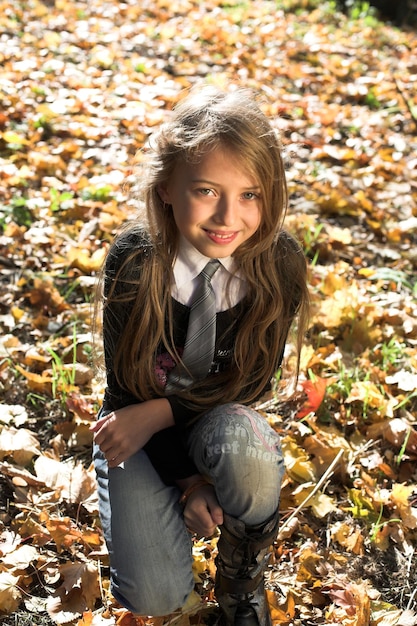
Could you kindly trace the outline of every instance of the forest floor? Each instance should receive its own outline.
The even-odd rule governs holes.
[[[119,0],[0,0],[0,332],[0,623],[11,626],[67,624],[77,626],[214,624],[216,612],[213,579],[216,538],[194,543],[196,593],[179,614],[162,618],[135,617],[116,604],[109,591],[108,560],[99,524],[89,428],[98,408],[104,385],[91,365],[92,298],[96,277],[109,244],[119,225],[134,214],[136,205],[128,190],[134,179],[138,151],[188,87],[206,80],[226,87],[237,84],[254,89],[284,140],[291,204],[286,226],[302,241],[308,260],[313,312],[302,359],[302,375],[294,398],[284,399],[293,361],[290,344],[283,378],[258,407],[281,436],[287,471],[282,490],[282,523],[266,580],[274,625],[412,626],[417,624],[417,282],[417,36],[413,29],[384,22],[365,3],[355,2],[350,14],[337,13],[334,2],[307,0],[266,1]]]

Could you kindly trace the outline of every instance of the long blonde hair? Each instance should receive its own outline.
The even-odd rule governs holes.
[[[146,240],[139,249],[126,251],[122,265],[108,283],[103,315],[113,316],[111,304],[117,303],[130,308],[130,315],[116,344],[112,336],[112,328],[119,320],[108,318],[104,328],[104,340],[112,357],[112,368],[120,386],[142,401],[163,393],[155,375],[155,357],[161,342],[176,361],[180,358],[174,346],[170,289],[173,264],[178,251],[179,235],[171,208],[160,199],[158,188],[169,180],[178,159],[194,164],[211,150],[222,147],[235,154],[242,169],[258,181],[262,203],[260,224],[256,232],[236,250],[233,256],[247,283],[244,313],[237,331],[232,365],[228,371],[208,378],[181,393],[185,400],[195,407],[208,407],[219,403],[237,400],[248,403],[256,399],[273,376],[294,318],[298,314],[298,348],[300,352],[308,314],[308,296],[305,258],[297,242],[282,229],[288,201],[281,141],[254,98],[245,90],[223,91],[212,86],[191,92],[174,110],[171,119],[162,125],[152,137],[145,152],[146,163],[141,172],[143,179],[143,199],[146,212]],[[142,233],[144,224],[139,220],[126,228]],[[116,239],[113,246],[120,245],[121,239]]]

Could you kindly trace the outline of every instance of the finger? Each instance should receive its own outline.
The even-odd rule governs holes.
[[[184,514],[184,519],[186,527],[190,529],[200,536],[208,537],[214,534],[217,524],[212,518],[207,509],[206,509],[203,514],[200,510],[198,514],[194,512],[190,512],[189,514]]]
[[[217,504],[213,507],[210,507],[210,511],[212,519],[216,526],[218,525],[222,525],[224,520],[224,517],[222,508]]]
[[[204,537],[211,537],[215,533],[216,527],[215,525],[205,526],[199,524],[191,525],[186,524],[186,528],[189,533],[199,538]]]
[[[216,495],[213,493],[207,497],[207,506],[212,519],[215,525],[219,525],[223,524],[224,518],[223,514],[223,510],[220,506],[217,499]]]
[[[114,448],[109,448],[107,452],[105,453],[105,457],[107,461],[109,467],[115,467],[125,460],[125,455],[121,452],[118,450]]]
[[[90,430],[94,432],[98,432],[102,427],[109,419],[113,414],[114,413],[110,413],[100,418],[90,426]]]
[[[109,468],[113,468],[117,467],[123,462],[123,458],[119,456],[117,456],[109,460],[108,461],[108,466]]]
[[[217,526],[215,524],[212,524],[208,525],[202,526],[197,529],[196,534],[201,537],[211,537],[215,532]]]

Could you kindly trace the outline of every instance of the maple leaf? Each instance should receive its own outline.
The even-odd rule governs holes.
[[[9,552],[6,556],[3,556],[2,560],[2,564],[9,568],[9,571],[14,572],[20,570],[24,570],[37,561],[38,557],[38,550],[33,546],[23,545],[16,548],[13,552]]]
[[[26,429],[21,428],[17,429],[13,427],[4,427],[0,433],[0,459],[2,459],[6,456],[11,456],[16,463],[21,466],[25,466],[29,464],[33,457],[40,454],[40,446],[39,442],[32,432]]]
[[[297,412],[296,417],[299,418],[303,418],[311,413],[315,413],[321,405],[324,399],[326,390],[329,383],[329,381],[323,378],[315,377],[315,380],[302,381],[302,387],[304,392],[307,396],[307,400]]]
[[[98,502],[94,469],[92,465],[86,470],[81,462],[76,462],[72,459],[64,463],[41,454],[35,461],[34,466],[37,477],[41,480],[49,487],[55,490],[59,497],[71,503],[82,504],[91,511],[98,511]]]
[[[2,611],[6,613],[12,613],[18,609],[22,596],[20,589],[18,587],[20,577],[6,571],[2,571],[0,574],[0,606]]]
[[[313,481],[311,482],[316,482],[316,472],[313,464],[303,448],[291,437],[287,436],[281,440],[281,444],[285,462],[286,470],[291,477],[298,482],[303,483]]]
[[[47,606],[48,615],[58,624],[64,624],[68,622],[72,622],[75,618],[81,616],[83,612],[94,607],[95,602],[100,595],[99,577],[97,568],[95,564],[91,562],[85,563],[69,563],[62,565],[59,569],[63,582],[61,586],[56,590],[55,596],[48,599]]]
[[[326,493],[317,492],[284,530],[270,584],[286,598],[283,605],[270,603],[274,622],[332,623],[344,625],[410,626],[416,622],[415,612],[394,607],[391,602],[417,604],[409,590],[416,586],[415,557],[405,549],[413,544],[416,520],[414,487],[417,444],[415,425],[416,345],[415,231],[417,210],[414,191],[416,114],[414,98],[415,30],[394,29],[369,15],[364,19],[344,19],[325,3],[291,0],[278,3],[162,0],[139,2],[74,3],[58,0],[54,2],[10,3],[0,14],[0,26],[7,35],[0,43],[5,98],[0,113],[1,185],[0,238],[0,329],[0,421],[8,426],[33,428],[31,442],[6,430],[3,436],[22,449],[1,452],[0,521],[18,535],[1,535],[0,548],[12,575],[14,557],[22,569],[32,554],[46,585],[59,585],[60,567],[71,553],[75,565],[101,558],[105,549],[98,522],[93,470],[78,461],[90,459],[91,435],[87,430],[105,390],[88,367],[92,310],[90,301],[96,278],[113,235],[124,222],[137,215],[136,191],[149,135],[167,116],[184,91],[202,78],[228,89],[237,80],[259,92],[263,108],[285,140],[286,174],[292,209],[285,226],[298,237],[309,261],[309,281],[312,300],[311,323],[302,353],[301,370],[328,381],[337,380],[324,416],[320,410],[320,389],[304,389],[306,401],[295,421],[289,404],[273,404],[271,423],[281,436],[287,470],[280,499],[286,515],[314,489],[318,479],[342,450],[337,470],[325,482]],[[184,626],[205,621],[201,614],[140,619],[112,604],[89,610],[83,588],[89,584],[70,571],[61,591],[49,600],[52,621],[80,626]],[[8,621],[20,620],[20,609],[35,613],[43,606],[38,579],[28,567],[17,579],[0,581],[0,611],[16,613]],[[390,601],[375,600],[377,590],[362,588],[360,580],[338,583],[334,568],[352,561],[365,569],[371,558],[392,574],[399,591],[383,589]],[[209,580],[215,576],[213,545],[193,546],[194,573],[203,573],[203,593],[213,598]],[[385,548],[393,546],[407,558],[407,580],[386,561]],[[53,348],[72,384],[56,380],[47,346]],[[69,353],[74,337],[66,332],[77,318],[76,366]],[[339,510],[329,516],[326,534],[317,520],[335,506]],[[288,344],[288,372],[293,370],[292,344]],[[346,510],[346,493],[351,498],[354,521]],[[53,459],[54,464],[32,462],[42,455]],[[367,596],[372,598],[372,618],[367,614]],[[326,585],[334,590],[334,598],[321,592]],[[110,583],[105,573],[101,584],[106,592]],[[65,31],[57,27],[65,16]]]
[[[408,528],[413,529],[417,529],[417,507],[411,507],[411,501],[412,497],[416,492],[415,486],[413,485],[394,484],[390,494],[390,499],[395,506],[404,524]]]
[[[288,593],[284,603],[278,605],[276,594],[267,589],[266,593],[270,609],[271,615],[274,625],[285,625],[291,623],[295,615],[295,600],[293,594],[290,592]]]

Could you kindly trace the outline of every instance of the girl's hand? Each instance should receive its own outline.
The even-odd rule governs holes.
[[[223,524],[223,511],[218,502],[213,485],[208,484],[198,488],[196,491],[192,492],[187,501],[184,510],[184,519],[187,529],[194,533],[199,537],[209,537],[213,535],[217,526]]]
[[[173,424],[170,406],[166,400],[161,398],[121,408],[101,418],[90,428],[94,433],[94,440],[104,454],[110,468],[116,467],[126,460],[144,446],[155,433]]]

